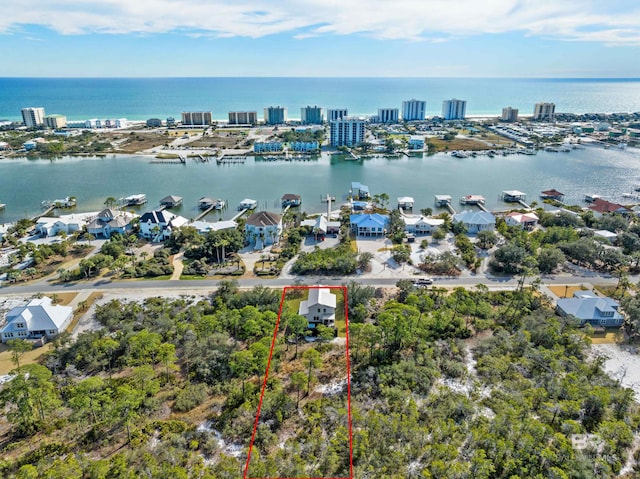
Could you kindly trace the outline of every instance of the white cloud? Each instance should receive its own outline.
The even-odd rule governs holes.
[[[3,0],[0,33],[18,32],[25,25],[42,25],[63,34],[106,33],[110,34],[182,32],[187,35],[260,37],[280,33],[290,33],[292,37],[300,39],[312,36],[358,34],[384,39],[442,41],[449,38],[466,37],[489,33],[522,32],[527,35],[563,40],[640,45],[640,7],[628,0],[496,0],[181,0]]]

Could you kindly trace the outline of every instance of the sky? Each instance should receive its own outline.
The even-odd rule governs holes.
[[[0,15],[0,77],[151,77],[246,76],[357,77],[549,77],[640,78],[640,2],[629,0],[182,0],[2,0]]]

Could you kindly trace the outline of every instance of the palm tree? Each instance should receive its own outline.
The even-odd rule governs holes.
[[[104,205],[108,208],[113,208],[117,203],[117,199],[111,196],[109,197],[107,197],[104,203]]]

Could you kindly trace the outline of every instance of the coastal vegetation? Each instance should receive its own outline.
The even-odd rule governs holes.
[[[615,477],[624,465],[640,418],[632,393],[607,376],[587,352],[589,341],[570,319],[557,317],[535,290],[488,292],[483,286],[473,290],[417,289],[407,281],[390,297],[380,297],[370,288],[349,284],[350,342],[354,477],[406,478],[411,477],[472,478],[552,477],[593,479]],[[261,288],[240,292],[235,284],[227,281],[209,298],[186,296],[176,299],[149,298],[142,302],[113,301],[97,306],[95,316],[103,329],[81,333],[76,340],[61,336],[40,364],[20,365],[20,344],[16,344],[14,377],[0,391],[0,402],[7,412],[0,420],[3,477],[122,478],[148,474],[154,477],[241,478],[281,296],[278,291]],[[300,333],[297,296],[288,296],[283,311],[249,469],[250,477],[345,477],[350,473],[343,343],[337,342],[291,343],[285,339]]]

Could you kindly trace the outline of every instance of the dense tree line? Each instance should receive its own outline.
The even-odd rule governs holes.
[[[392,299],[369,287],[348,283],[348,294],[354,457],[355,477],[412,478],[613,478],[622,467],[640,418],[632,393],[609,378],[587,352],[588,340],[572,321],[556,317],[534,290],[489,292],[482,285],[472,290],[417,289],[410,281],[401,281]],[[96,319],[104,328],[80,334],[76,341],[61,336],[41,364],[23,365],[18,354],[14,379],[5,384],[0,394],[5,419],[0,474],[4,477],[33,478],[241,478],[280,304],[281,292],[260,287],[242,293],[234,282],[226,282],[208,299],[186,296],[176,299],[149,298],[141,302],[112,301],[96,307]],[[295,307],[301,296],[294,290],[283,307],[249,470],[250,477],[345,477],[350,474],[346,387],[323,395],[317,385],[346,380],[344,348],[339,342],[300,343],[297,339],[306,328]],[[574,448],[571,439],[576,435],[593,434],[584,452]],[[238,448],[235,454],[218,442]]]

